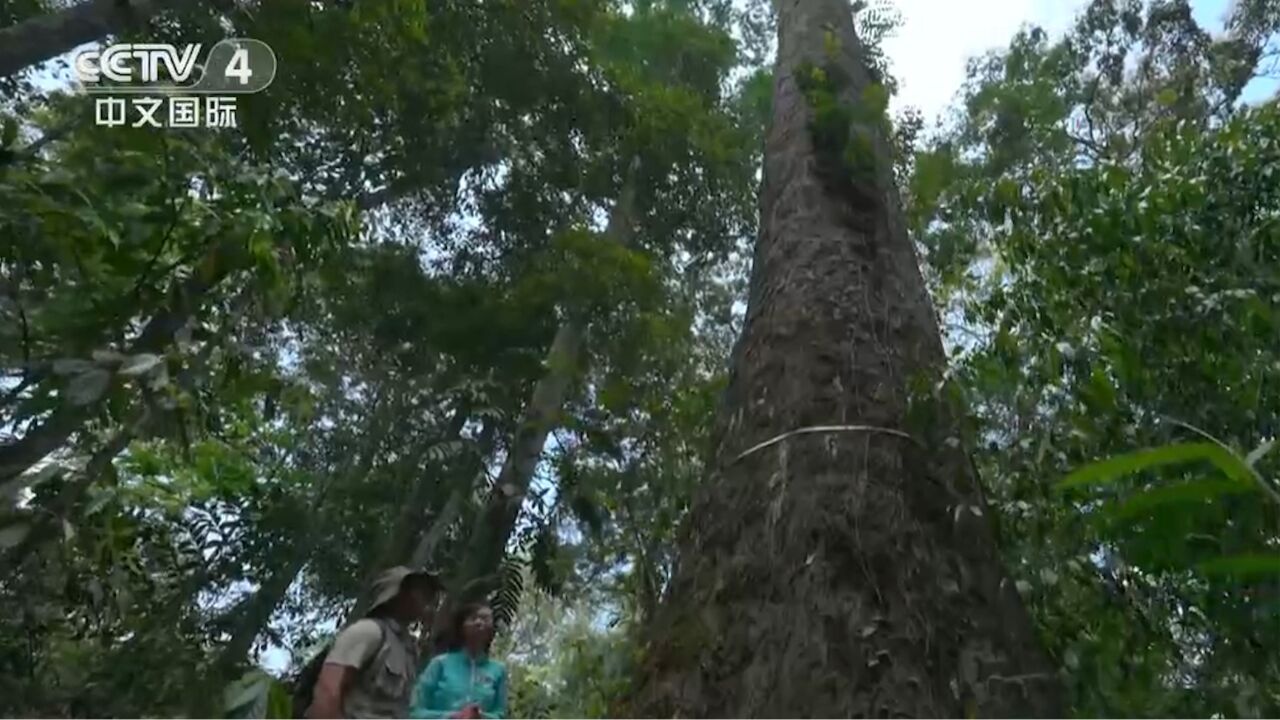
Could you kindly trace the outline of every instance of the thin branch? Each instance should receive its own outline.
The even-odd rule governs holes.
[[[170,221],[155,252],[149,259],[147,265],[139,275],[132,292],[135,305],[140,303],[142,289],[153,271],[158,260],[168,247],[181,217],[191,201],[191,192],[184,192],[180,207],[171,193],[169,197]],[[161,136],[164,149],[164,177],[169,178],[171,163],[169,145]]]
[[[70,479],[48,508],[38,508],[30,520],[27,532],[20,542],[10,548],[6,556],[15,566],[23,561],[37,544],[53,537],[60,524],[69,522],[68,517],[97,480],[109,471],[113,462],[129,445],[147,425],[151,418],[150,410],[144,403],[134,409],[131,419],[118,429],[106,443],[91,456],[84,469],[75,477]]]
[[[30,332],[28,318],[15,286],[12,296],[14,302],[17,309],[20,321],[22,341],[23,367],[30,367]]]

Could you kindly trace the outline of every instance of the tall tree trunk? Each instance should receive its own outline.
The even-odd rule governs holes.
[[[241,601],[231,612],[234,616],[230,639],[219,654],[210,674],[211,686],[218,687],[234,679],[233,674],[249,654],[253,644],[285,598],[289,589],[310,560],[317,539],[313,535],[304,539],[301,547],[291,554],[285,565],[272,572],[253,594]],[[201,708],[207,712],[210,708]]]
[[[376,574],[391,566],[410,561],[416,539],[424,532],[423,520],[432,509],[430,503],[434,489],[438,490],[444,467],[433,467],[429,461],[425,468],[421,468],[412,481],[407,495],[375,564],[370,570],[370,583]],[[465,405],[455,410],[439,442],[443,444],[461,439],[461,434],[469,418],[470,408]],[[466,467],[471,467],[465,458],[461,463]]]
[[[194,5],[196,0],[85,0],[66,9],[35,17],[0,30],[0,77],[11,75],[32,65],[52,59],[83,44],[93,42],[143,22],[161,10],[182,5]]]
[[[651,631],[645,667],[631,707],[621,709],[645,717],[867,717],[1058,716],[1062,712],[1057,682],[1019,597],[1003,572],[973,467],[960,445],[955,414],[940,398],[914,389],[936,387],[946,363],[935,315],[902,220],[889,150],[877,111],[865,109],[870,80],[847,0],[777,0],[779,39],[772,118],[766,141],[761,231],[755,251],[746,322],[734,354],[732,374],[715,431],[707,481],[700,490],[682,536],[679,565]],[[842,146],[815,148],[820,129],[798,77],[822,81],[822,67],[857,142],[873,153],[873,165],[860,173],[848,170]]]
[[[474,492],[481,479],[486,477],[484,466],[494,447],[497,431],[495,422],[487,421],[480,434],[479,446],[460,470],[458,485],[450,494],[433,519],[431,525],[418,533],[411,549],[401,557],[407,557],[408,566],[418,568],[431,566],[440,546],[445,540],[449,530],[462,515],[468,499]],[[446,628],[456,598],[442,598],[433,611],[432,615],[424,621],[424,632],[419,636],[420,664],[424,665],[434,655],[442,635]]]
[[[429,468],[419,474],[411,484],[409,494],[374,564],[369,567],[359,590],[359,596],[346,621],[365,616],[370,599],[366,591],[381,572],[394,565],[405,564],[413,569],[428,567],[437,547],[461,512],[467,494],[475,488],[458,486],[439,506],[428,524],[424,526],[423,520],[432,509],[429,505],[431,490],[437,489],[437,483],[432,483],[433,476],[437,480],[445,473],[444,468]],[[480,447],[465,457],[459,475],[465,479],[473,478],[480,469],[492,443],[492,425],[487,423],[481,434]],[[469,408],[459,408],[455,413],[440,443],[458,440],[469,416]]]
[[[494,488],[476,522],[461,565],[459,586],[496,572],[512,533],[548,436],[557,425],[573,381],[579,374],[586,325],[583,319],[574,317],[567,320],[559,327],[544,362],[546,373],[536,384],[531,398],[517,426],[513,441]],[[634,220],[636,162],[632,162],[604,233],[606,240],[625,245],[629,244]]]

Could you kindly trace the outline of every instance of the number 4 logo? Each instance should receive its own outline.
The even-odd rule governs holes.
[[[222,39],[211,49],[206,62],[206,72],[197,83],[187,90],[202,94],[216,94],[220,93],[249,94],[262,91],[272,83],[276,73],[276,57],[271,48],[262,41],[246,38]]]
[[[249,67],[249,54],[247,50],[241,47],[236,49],[226,67],[224,74],[227,78],[233,78],[239,80],[240,85],[247,85],[254,74]]]

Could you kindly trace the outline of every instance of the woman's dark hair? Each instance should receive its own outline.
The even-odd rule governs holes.
[[[469,602],[459,607],[453,615],[449,630],[449,635],[445,644],[445,650],[450,652],[461,650],[464,645],[464,634],[463,629],[466,621],[479,611],[485,609],[493,610],[487,602]],[[483,650],[488,653],[493,640],[493,634]]]

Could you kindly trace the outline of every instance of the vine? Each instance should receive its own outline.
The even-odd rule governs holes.
[[[875,183],[879,166],[875,140],[877,131],[889,135],[891,128],[887,113],[889,91],[882,83],[874,82],[864,87],[858,94],[859,102],[842,101],[841,93],[855,86],[852,79],[833,59],[838,52],[833,34],[828,31],[825,41],[827,60],[822,66],[809,62],[801,63],[796,72],[797,82],[813,112],[810,128],[817,156],[824,161],[824,169],[840,180],[857,184]]]
[[[824,60],[821,64],[807,61],[800,64],[796,71],[797,82],[813,112],[810,128],[822,171],[839,185],[874,185],[879,176],[881,156],[877,151],[877,132],[887,139],[893,137],[893,129],[887,112],[889,99],[897,87],[883,51],[883,41],[901,25],[901,15],[886,1],[855,0],[850,7],[861,44],[860,60],[868,75],[870,81],[861,87],[841,66],[841,41],[831,24],[824,28],[822,41]]]

